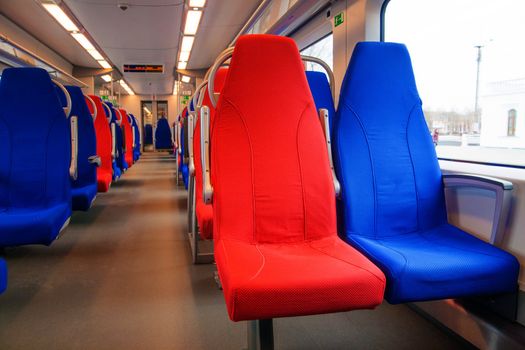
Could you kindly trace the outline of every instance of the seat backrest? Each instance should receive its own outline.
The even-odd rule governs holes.
[[[164,116],[158,119],[156,128],[155,133],[155,147],[158,149],[171,149],[172,145],[171,138],[171,131],[168,120]]]
[[[144,145],[152,145],[153,143],[153,128],[151,124],[146,124],[144,127]]]
[[[115,134],[116,138],[115,142],[116,148],[116,163],[119,168],[123,170],[127,169],[127,164],[125,164],[125,159],[123,151],[123,133],[122,133],[120,117],[116,110],[110,102],[105,103],[110,107],[111,113],[111,120],[110,125],[115,123]]]
[[[72,106],[70,116],[76,116],[78,127],[78,146],[77,169],[77,179],[72,182],[73,188],[78,188],[97,183],[97,178],[96,174],[97,170],[95,164],[89,162],[89,157],[97,155],[97,148],[94,122],[82,90],[76,86],[65,86],[71,98]]]
[[[133,132],[129,118],[129,117],[125,109],[119,108],[119,110],[121,117],[121,123],[122,131],[124,136],[123,138],[125,145],[124,144],[125,152],[125,159],[129,166],[131,166],[133,162]]]
[[[199,203],[203,200],[202,195],[202,181],[203,183],[202,174],[200,135],[200,117],[197,113],[193,137],[193,149],[195,172],[196,199]],[[216,93],[220,93],[224,85],[225,79],[228,72],[228,68],[219,68],[215,76],[214,83],[214,90]],[[210,124],[212,127],[215,114],[215,108],[212,106],[207,87],[204,91],[202,103],[203,106],[208,106],[210,110]]]
[[[313,71],[306,71],[306,76],[311,92],[313,96],[317,111],[322,108],[328,110],[329,114],[329,118],[330,134],[334,133],[333,132],[333,120],[335,117],[335,108],[333,99],[329,83],[327,77],[323,72]]]
[[[0,88],[0,212],[12,208],[42,208],[61,203],[71,202],[71,188],[69,174],[71,151],[69,124],[64,113],[53,83],[45,70],[38,68],[8,68],[3,71]]]
[[[102,104],[100,97],[93,95],[88,96],[94,101],[97,112],[97,116],[94,122],[95,128],[97,147],[96,146],[97,154],[101,160],[101,164],[98,170],[103,170],[111,173],[112,169],[112,137],[106,111]],[[88,104],[91,112],[92,105]]]
[[[346,235],[359,234],[374,237],[392,236],[433,227],[446,221],[442,178],[435,151],[422,110],[422,103],[419,97],[408,51],[403,44],[372,42],[358,43],[354,51],[341,90],[334,128],[334,150],[337,173],[342,185],[342,197]]]
[[[132,124],[133,132],[135,136],[135,143],[134,152],[136,156],[140,155],[141,145],[141,139],[140,130],[139,126],[138,121],[134,115],[133,114],[129,114]]]
[[[325,142],[313,99],[307,83],[302,62],[295,42],[290,38],[268,35],[247,35],[239,38],[236,44],[225,84],[217,107],[211,139],[211,169],[214,192],[214,238],[240,240],[250,242],[273,243],[296,242],[336,235],[335,196]]]

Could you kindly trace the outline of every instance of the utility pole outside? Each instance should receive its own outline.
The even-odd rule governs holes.
[[[481,117],[479,111],[479,85],[480,71],[480,67],[482,56],[482,51],[483,45],[476,45],[475,47],[477,50],[477,66],[476,81],[475,102],[474,109],[475,117],[475,121],[477,124],[478,134],[481,130]]]

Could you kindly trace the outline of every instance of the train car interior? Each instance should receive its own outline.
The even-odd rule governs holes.
[[[525,48],[523,41],[525,2],[519,0],[0,0],[0,349],[466,349],[507,350],[525,349]]]

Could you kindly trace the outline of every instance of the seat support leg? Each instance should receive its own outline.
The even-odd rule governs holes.
[[[248,321],[248,350],[274,350],[273,324],[273,319],[265,319],[261,320]]]

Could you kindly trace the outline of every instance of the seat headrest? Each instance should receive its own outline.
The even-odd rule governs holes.
[[[406,46],[398,43],[378,42],[360,42],[355,47],[341,90],[341,101],[348,101],[349,92],[352,94],[352,101],[359,101],[366,104],[376,104],[380,101],[384,102],[393,101],[397,104],[400,100],[411,106],[419,99],[410,57]]]
[[[94,95],[89,95],[89,96],[95,103],[97,110],[98,115],[102,117],[107,120],[108,118],[107,113],[106,115],[106,110],[103,106],[102,104],[102,100],[98,96]]]
[[[297,46],[293,40],[285,37],[270,35],[246,35],[240,37],[235,47],[225,84],[221,94],[221,100],[228,100],[241,110],[253,109],[253,101],[260,101],[256,108],[266,113],[284,108],[289,110],[304,109],[307,104],[313,102],[304,71],[304,67]],[[282,113],[271,113],[266,121],[272,123],[268,118],[274,117],[282,120]],[[260,113],[250,114],[255,117]]]
[[[92,119],[91,114],[88,106],[86,103],[84,95],[80,87],[74,86],[66,86],[66,90],[67,90],[71,98],[71,103],[72,103],[70,116],[74,115],[80,118],[89,118],[90,122]]]
[[[11,119],[11,121],[22,126],[32,125],[35,129],[40,125],[51,122],[56,117],[61,118],[65,118],[58,95],[55,92],[55,88],[47,71],[40,68],[7,68],[2,73],[2,77],[0,87],[0,101],[2,101],[3,107],[0,113],[10,113],[15,111],[19,118]],[[28,96],[30,96],[32,103],[27,103]]]

